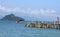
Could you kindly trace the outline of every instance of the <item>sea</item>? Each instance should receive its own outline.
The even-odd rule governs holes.
[[[60,30],[58,29],[50,29],[38,28],[28,27],[24,26],[26,25],[26,22],[15,23],[17,22],[15,21],[10,21],[2,20],[4,21],[0,21],[0,37],[60,37]]]

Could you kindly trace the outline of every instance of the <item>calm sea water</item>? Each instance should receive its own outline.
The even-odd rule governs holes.
[[[35,28],[25,27],[25,24],[19,23],[14,22],[16,21],[0,21],[0,37],[60,37],[60,30],[56,29],[47,29],[39,28]]]

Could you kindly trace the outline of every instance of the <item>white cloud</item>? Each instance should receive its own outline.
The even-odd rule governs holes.
[[[22,12],[27,14],[38,15],[36,16],[41,15],[51,16],[55,16],[56,15],[55,12],[57,12],[53,9],[30,9],[32,8],[22,9],[17,7],[15,8],[7,8],[0,5],[0,11],[13,12],[11,11],[16,12]]]
[[[0,4],[0,10],[5,10],[6,8],[1,6]]]

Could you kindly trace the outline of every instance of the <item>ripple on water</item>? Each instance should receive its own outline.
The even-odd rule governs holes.
[[[37,28],[26,27],[22,24],[13,22],[14,23],[10,22],[5,22],[7,23],[3,22],[1,23],[0,24],[0,37],[60,37],[60,30],[56,29],[49,29]]]

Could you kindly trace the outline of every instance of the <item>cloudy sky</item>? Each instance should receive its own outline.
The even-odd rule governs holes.
[[[4,16],[12,13],[16,15],[17,16],[21,17],[27,20],[51,20],[51,21],[56,19],[56,17],[60,17],[60,7],[59,3],[60,5],[60,0],[0,0],[0,16]]]

